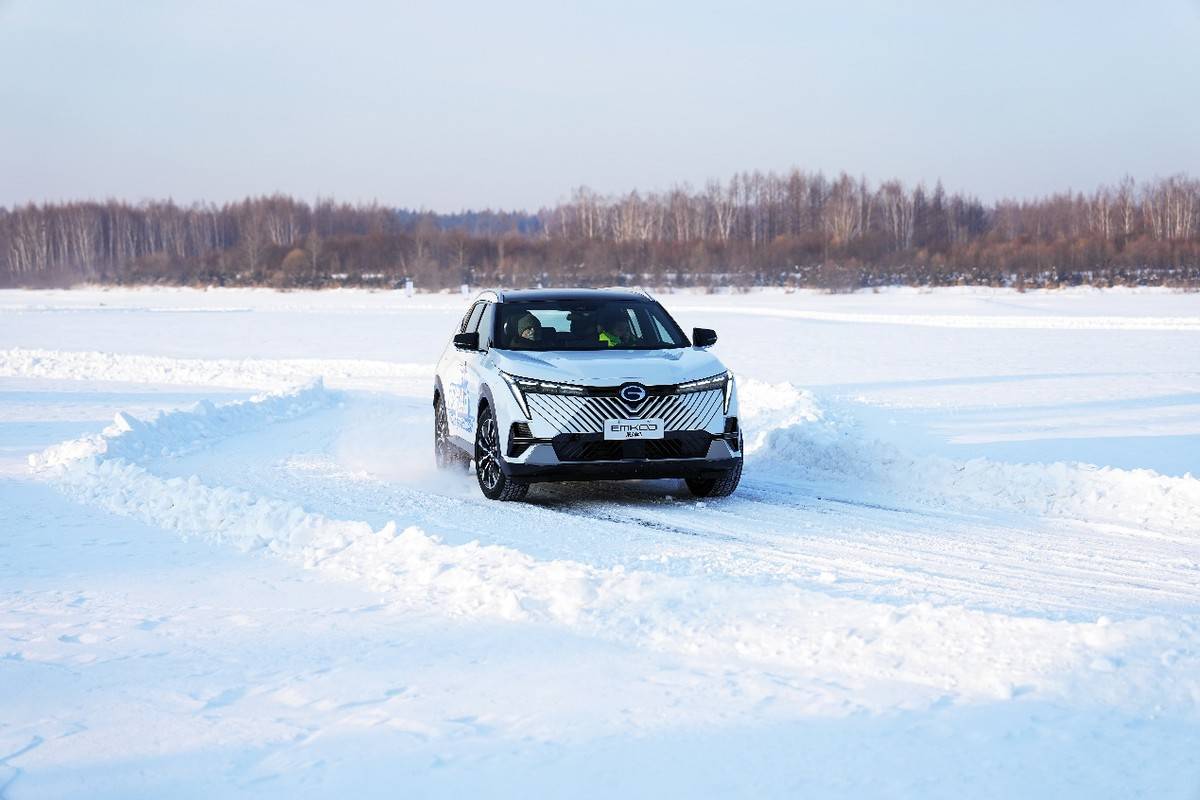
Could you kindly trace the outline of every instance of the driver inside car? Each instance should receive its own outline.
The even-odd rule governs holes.
[[[598,330],[598,338],[601,343],[606,343],[608,348],[631,343],[634,337],[628,314],[621,310],[614,310],[604,316]]]
[[[521,339],[528,341],[536,341],[539,337],[539,325],[538,321],[534,315],[530,313],[526,313],[517,319],[516,326],[517,336]]]

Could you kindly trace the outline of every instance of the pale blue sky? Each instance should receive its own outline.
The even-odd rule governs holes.
[[[944,183],[989,199],[1095,187],[1129,173],[1144,179],[1184,171],[1200,176],[1200,0],[1149,2],[730,2],[460,3],[196,1],[0,0],[0,205],[47,199],[122,197],[226,200],[279,190],[311,200],[316,194],[441,210],[488,206],[533,208],[555,202],[581,183],[603,192],[662,188],[745,170],[799,168]]]

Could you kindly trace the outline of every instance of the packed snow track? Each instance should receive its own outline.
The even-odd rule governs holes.
[[[743,485],[731,498],[696,502],[678,480],[536,485],[525,503],[487,502],[469,474],[433,468],[429,354],[440,329],[399,357],[324,342],[307,358],[285,343],[307,317],[378,315],[392,326],[450,323],[458,304],[441,297],[407,309],[404,298],[244,295],[219,302],[187,294],[123,292],[103,308],[74,308],[50,292],[40,306],[8,292],[3,320],[17,345],[0,351],[0,502],[4,503],[0,638],[0,797],[199,795],[457,794],[609,796],[728,795],[843,797],[1194,797],[1200,786],[1200,483],[1190,462],[1200,390],[1199,307],[1163,294],[1151,316],[1147,297],[1097,294],[1081,306],[1011,295],[995,316],[995,297],[946,293],[947,312],[901,293],[831,309],[818,297],[696,298],[692,304],[732,345],[748,447]],[[756,344],[789,329],[817,339],[832,325],[846,333],[852,351],[879,326],[903,332],[896,352],[919,345],[930,330],[991,331],[997,340],[942,344],[946,375],[829,366],[826,382],[760,357]],[[138,346],[183,308],[198,331],[211,319],[212,352],[176,354]],[[222,341],[229,307],[248,307],[266,350],[246,355]],[[1058,353],[1025,374],[1003,355],[1029,336],[1048,336]],[[72,329],[119,315],[137,334],[79,348]],[[1080,329],[1111,338],[1110,362],[1081,369]],[[1003,397],[969,403],[957,379],[1013,383]],[[1133,336],[1174,350],[1151,357],[1123,350]],[[1108,457],[1090,463],[1066,457],[1073,439]],[[1158,438],[1152,460],[1138,455],[1142,436]],[[1009,460],[1016,443],[1041,457]],[[62,330],[41,324],[61,307]],[[1109,406],[1087,400],[1103,384]]]

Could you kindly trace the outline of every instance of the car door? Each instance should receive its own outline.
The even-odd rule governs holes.
[[[456,347],[451,344],[444,355],[440,376],[444,392],[448,426],[450,435],[473,441],[474,431],[474,414],[473,409],[477,404],[477,400],[473,401],[467,361],[470,352]],[[483,311],[484,301],[476,301],[464,316],[457,333],[467,332],[475,328]]]
[[[465,350],[460,351],[463,366],[461,376],[464,383],[464,394],[467,399],[467,405],[461,420],[463,427],[461,435],[469,441],[474,441],[476,419],[482,387],[487,382],[490,360],[488,356],[491,345],[492,331],[494,327],[494,303],[482,300],[473,311],[467,325],[466,332],[478,333],[479,349],[475,351]]]

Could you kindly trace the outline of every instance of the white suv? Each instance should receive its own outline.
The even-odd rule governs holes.
[[[624,290],[483,291],[473,303],[437,365],[433,395],[436,457],[439,468],[463,467],[474,460],[479,487],[488,499],[522,500],[532,482],[600,479],[683,478],[695,496],[726,497],[737,487],[742,471],[742,443],[733,375],[707,349],[718,340],[714,331],[696,327],[691,342],[660,304],[643,292]]]

